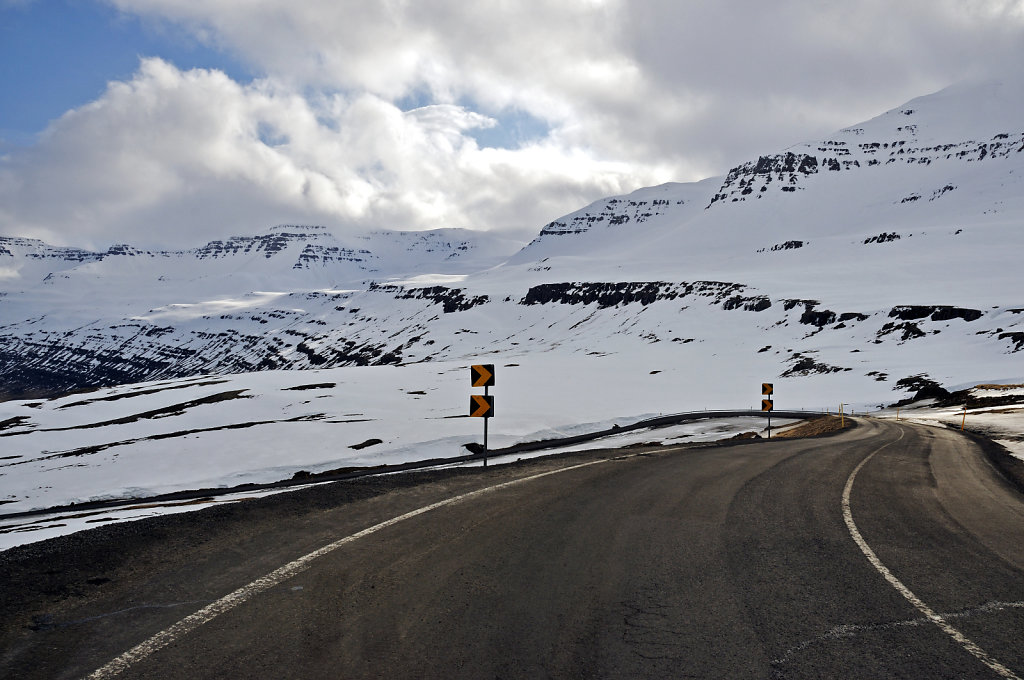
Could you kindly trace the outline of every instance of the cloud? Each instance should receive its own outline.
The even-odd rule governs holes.
[[[0,230],[61,236],[62,240],[187,242],[255,230],[275,222],[313,221],[348,230],[453,226],[505,230],[527,237],[547,221],[598,197],[668,180],[687,181],[721,173],[749,158],[830,133],[961,79],[1024,69],[1024,0],[860,0],[856,2],[657,1],[584,0],[469,3],[446,0],[339,1],[107,0],[127,14],[173,24],[252,67],[262,78],[246,85],[210,70],[182,71],[158,59],[145,59],[132,81],[112,84],[101,98],[56,120],[38,145],[0,160]],[[476,139],[515,140],[508,148],[482,148]],[[497,134],[523,120],[528,134]]]
[[[543,142],[516,149],[479,148],[469,132],[494,125],[495,120],[453,104],[431,105],[405,111],[373,94],[302,96],[267,79],[242,86],[216,70],[180,70],[160,59],[145,59],[132,81],[112,83],[101,99],[69,112],[51,125],[35,148],[0,160],[0,217],[7,232],[44,237],[54,242],[96,245],[115,241],[159,245],[193,245],[207,239],[260,230],[278,222],[311,222],[359,232],[375,228],[422,229],[453,226],[504,230],[527,239],[546,221],[595,194],[612,193],[658,178],[626,164],[602,161],[583,152]]]
[[[436,102],[474,101],[488,116],[515,107],[545,120],[573,142],[630,162],[645,162],[656,156],[686,172],[725,171],[724,165],[742,160],[754,145],[768,151],[846,125],[966,77],[1024,62],[1024,3],[1019,0],[869,0],[811,3],[801,0],[719,2],[715,0],[627,2],[623,0],[525,0],[514,3],[467,3],[448,0],[362,2],[266,0],[257,8],[231,0],[115,0],[122,9],[181,22],[277,77],[308,86],[370,92],[390,101],[425,89]]]

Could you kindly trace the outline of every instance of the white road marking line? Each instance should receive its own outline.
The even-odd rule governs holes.
[[[1009,680],[1022,680],[1013,671],[997,661],[922,601],[883,564],[862,536],[854,522],[850,505],[850,496],[854,481],[858,473],[875,454],[902,439],[905,431],[901,429],[899,438],[880,447],[867,456],[851,473],[843,490],[842,499],[843,518],[853,539],[870,563],[894,588],[929,620],[951,637],[965,649],[1000,676]]]
[[[122,654],[87,676],[87,680],[106,680],[116,676],[182,636],[261,593],[307,569],[313,561],[345,545],[406,520],[439,508],[495,491],[548,476],[606,462],[612,459],[602,459],[533,475],[460,495],[422,507],[385,521],[326,545],[277,569],[201,609]]]
[[[878,624],[841,624],[814,638],[806,640],[788,650],[780,657],[770,662],[774,667],[787,664],[790,658],[816,644],[826,641],[855,637],[863,633],[892,630],[933,624],[930,619],[924,617]],[[1018,602],[990,602],[980,606],[956,612],[941,614],[947,620],[953,619],[966,618],[998,612],[1008,609],[1024,609],[1024,601]]]

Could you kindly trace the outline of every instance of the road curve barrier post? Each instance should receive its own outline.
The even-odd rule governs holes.
[[[484,395],[471,394],[470,401],[470,417],[480,417],[484,419],[483,449],[483,466],[487,468],[488,436],[488,423],[494,412],[494,397],[489,394],[489,387],[495,385],[495,369],[493,364],[471,365],[471,387],[484,387]]]
[[[774,406],[772,397],[774,393],[774,388],[772,383],[762,383],[762,397],[766,396],[769,398],[763,398],[761,410],[767,412],[768,421],[767,438],[770,439],[771,435],[771,413]]]

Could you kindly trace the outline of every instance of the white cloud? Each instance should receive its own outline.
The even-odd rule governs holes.
[[[584,152],[540,143],[517,150],[480,149],[467,131],[494,125],[494,120],[456,105],[432,105],[405,112],[374,94],[304,97],[267,79],[243,86],[214,70],[181,71],[160,59],[146,59],[132,81],[112,83],[103,97],[54,121],[35,148],[0,162],[0,201],[5,230],[61,242],[103,244],[117,239],[145,245],[185,245],[238,233],[250,233],[278,222],[316,222],[342,229],[464,227],[509,230],[527,239],[542,223],[592,196],[659,179],[654,172],[638,172],[628,164],[603,162]]]
[[[865,0],[813,3],[802,0],[761,1],[585,0],[464,3],[452,0],[363,2],[266,0],[257,8],[231,0],[113,0],[120,8],[185,23],[276,77],[304,85],[370,92],[390,101],[425,89],[439,103],[473,100],[488,114],[513,106],[573,132],[575,141],[628,162],[645,162],[660,148],[661,160],[724,171],[721,165],[742,159],[759,140],[765,151],[843,126],[965,77],[1024,62],[1024,3],[1019,0]]]
[[[453,0],[307,0],[299,4],[285,0],[106,0],[125,12],[182,26],[198,39],[231,53],[265,78],[242,85],[215,71],[181,71],[159,60],[146,60],[131,82],[113,84],[102,98],[56,121],[38,146],[0,160],[0,228],[8,233],[59,233],[65,241],[125,239],[188,242],[256,229],[278,221],[316,221],[347,229],[459,226],[534,231],[545,222],[602,195],[663,181],[701,179],[757,155],[825,134],[961,79],[1024,67],[1024,3],[1020,0],[861,0],[854,2],[765,2],[578,0],[467,3]],[[478,132],[515,119],[519,111],[541,134],[511,149],[478,148]],[[411,100],[430,104],[404,113],[400,105]]]

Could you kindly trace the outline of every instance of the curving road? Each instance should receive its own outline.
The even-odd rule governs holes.
[[[557,457],[486,470],[424,473],[334,485],[197,513],[122,525],[0,555],[0,577],[6,585],[0,604],[0,677],[29,678],[226,678],[345,678],[841,677],[1024,678],[1024,497],[1000,477],[975,445],[955,432],[860,418],[856,428],[833,437]]]

